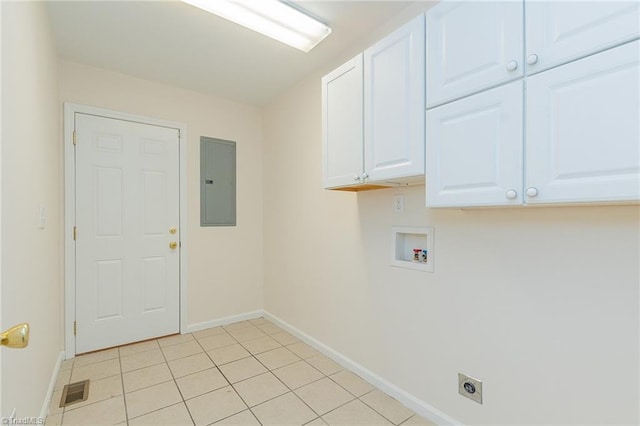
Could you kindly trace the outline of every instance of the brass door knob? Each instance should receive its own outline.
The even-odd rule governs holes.
[[[178,243],[174,241],[175,242],[170,242],[169,244],[169,248],[173,250],[174,250],[178,247]]]
[[[15,326],[7,330],[0,335],[1,341],[1,346],[6,346],[12,348],[24,348],[28,346],[29,340],[29,326],[26,322]]]
[[[173,226],[169,228],[169,233],[173,235],[176,234],[177,230],[178,229],[174,226]]]

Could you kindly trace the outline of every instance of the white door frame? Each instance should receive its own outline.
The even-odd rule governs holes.
[[[65,233],[64,237],[65,251],[65,316],[64,323],[65,345],[65,358],[69,359],[75,356],[74,322],[76,318],[76,286],[75,275],[76,265],[75,246],[73,238],[73,228],[75,224],[75,152],[73,142],[73,133],[75,126],[75,114],[80,113],[153,125],[179,129],[179,205],[180,244],[180,310],[180,333],[184,332],[187,327],[187,305],[186,301],[187,279],[187,261],[186,194],[186,147],[187,141],[185,124],[121,112],[64,102],[64,116],[65,204]]]
[[[2,102],[0,102],[0,153],[2,150],[2,131],[1,133],[2,125],[2,110],[1,106]],[[0,245],[0,307],[1,305],[2,284],[1,279],[2,259],[1,244]],[[0,241],[2,241],[1,236],[1,211],[2,199],[1,182],[0,178]],[[0,48],[0,100],[2,99],[2,95],[1,60],[1,46]],[[2,394],[1,390],[2,386],[0,385],[0,417],[2,417],[4,414],[2,410]],[[2,2],[0,2],[0,24],[2,21]],[[1,311],[0,313],[0,330],[4,331],[2,327]],[[1,375],[2,377],[1,371],[2,369],[0,367],[0,384],[2,384]],[[1,154],[0,156],[0,177],[1,175]],[[0,46],[2,45],[1,40],[2,36],[0,31]],[[0,366],[2,365],[1,358],[1,352],[0,355]]]

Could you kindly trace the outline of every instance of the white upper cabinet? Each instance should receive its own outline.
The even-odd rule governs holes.
[[[426,99],[428,108],[522,77],[524,72],[523,59],[523,1],[501,1],[487,2],[483,1],[463,2],[444,1],[435,6],[427,12],[427,90]]]
[[[392,185],[424,182],[424,155],[425,65],[425,30],[424,15],[420,15],[353,59],[322,78],[323,178],[324,188],[355,190],[372,189]]]
[[[424,175],[424,154],[425,136],[424,132],[425,88],[425,17],[421,15],[364,51],[364,109],[365,171],[368,175],[368,179],[373,182],[399,178]]]
[[[323,183],[325,188],[329,188],[353,185],[361,183],[363,166],[363,54],[359,55],[322,78],[322,116],[323,138]]]
[[[523,81],[517,81],[427,111],[427,206],[518,205],[522,203],[523,91]]]
[[[526,1],[526,35],[527,45],[525,58],[528,74],[536,73],[606,49],[637,38],[640,34],[640,4],[637,0],[629,1],[611,1]]]
[[[640,2],[598,1],[450,2],[445,0],[427,13],[426,207],[461,207],[529,204],[618,203],[640,202]],[[519,16],[526,26],[527,51],[521,50],[527,69],[519,65],[517,81],[505,82],[508,77],[497,78],[497,62],[511,57],[503,52],[510,41],[505,28]],[[522,29],[512,31],[515,40],[523,46]]]
[[[526,183],[525,203],[623,201],[640,199],[640,42],[636,41],[530,77],[527,82]]]

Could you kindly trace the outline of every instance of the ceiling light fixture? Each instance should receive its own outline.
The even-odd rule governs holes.
[[[267,36],[305,52],[308,52],[331,33],[331,28],[308,15],[278,0],[181,0],[184,2],[212,13]]]

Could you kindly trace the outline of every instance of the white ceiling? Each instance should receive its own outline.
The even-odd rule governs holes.
[[[184,3],[176,1],[49,1],[49,9],[59,56],[65,59],[86,64],[213,95],[259,105],[263,105],[310,74],[343,56],[348,49],[379,29],[392,17],[400,15],[417,1],[303,1],[296,2],[299,6],[332,26],[333,33],[309,53],[302,52]]]

